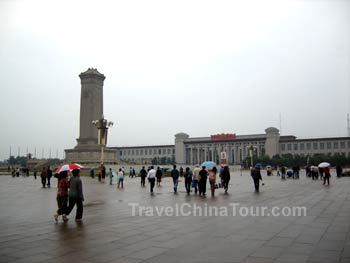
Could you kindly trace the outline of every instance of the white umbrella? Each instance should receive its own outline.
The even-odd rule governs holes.
[[[323,168],[328,167],[331,165],[327,162],[323,162],[319,164],[318,167]]]

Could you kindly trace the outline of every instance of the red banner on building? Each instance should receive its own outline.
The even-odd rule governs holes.
[[[211,140],[223,140],[232,139],[236,138],[236,134],[217,134],[215,135],[211,135]]]

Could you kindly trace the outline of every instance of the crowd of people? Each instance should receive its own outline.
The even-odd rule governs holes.
[[[229,167],[224,165],[218,170],[216,166],[208,167],[197,164],[192,171],[190,167],[177,169],[175,164],[169,174],[173,183],[173,192],[177,195],[180,178],[183,179],[187,195],[190,195],[191,189],[195,190],[193,194],[206,197],[207,183],[209,183],[211,196],[215,196],[215,190],[222,188],[225,194],[227,194],[231,177]],[[54,175],[57,180],[57,204],[58,208],[54,218],[56,222],[61,215],[64,222],[68,222],[68,216],[76,205],[76,221],[81,221],[83,214],[83,204],[84,198],[79,168],[72,170],[72,177],[68,180],[68,171],[63,171]],[[164,171],[161,167],[148,166],[147,171],[144,165],[138,174],[141,179],[141,187],[145,187],[147,178],[150,188],[150,193],[153,194],[155,185],[160,188]],[[326,167],[306,166],[306,176],[315,180],[322,179],[324,184],[330,184],[330,167]],[[299,173],[300,169],[297,165],[291,169],[282,166],[277,168],[277,176],[281,176],[282,181],[288,178],[295,179],[299,179]],[[108,173],[111,186],[114,177],[117,177],[117,188],[124,188],[125,169],[122,167],[115,173],[110,167]],[[254,183],[255,192],[259,192],[260,182],[262,182],[261,170],[262,166],[258,164],[250,169],[250,174]],[[42,188],[51,187],[51,179],[54,173],[49,166],[42,168],[40,175]],[[102,164],[97,170],[98,181],[104,184],[106,176],[106,167]],[[342,175],[342,167],[337,164],[336,169],[337,178]],[[21,170],[18,168],[12,171],[12,177],[19,177]],[[137,176],[134,168],[130,167],[129,177],[133,178]],[[267,170],[267,176],[273,175],[272,168]],[[94,167],[90,171],[90,176],[94,179]],[[29,168],[27,173],[25,170],[21,175],[29,176]],[[37,172],[34,167],[33,174],[36,180]]]

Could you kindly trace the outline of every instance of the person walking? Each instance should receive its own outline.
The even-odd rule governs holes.
[[[188,196],[190,193],[192,181],[192,178],[193,174],[189,167],[186,167],[184,175],[185,182],[185,186]]]
[[[117,188],[121,188],[119,187],[123,188],[124,187],[123,183],[124,179],[124,173],[120,167],[118,174],[118,179]]]
[[[157,186],[160,187],[161,179],[163,174],[161,169],[159,168],[161,167],[157,167],[156,175],[157,181]]]
[[[144,166],[143,166],[141,170],[140,171],[141,183],[141,187],[145,187],[145,179],[147,175],[147,172]]]
[[[41,179],[42,187],[45,188],[46,188],[46,184],[47,172],[46,167],[43,167],[41,173]]]
[[[326,168],[323,168],[324,176],[323,178],[324,180],[323,184],[324,186],[327,180],[328,186],[330,183],[330,175],[331,177],[330,172],[330,168],[328,167],[324,167]]]
[[[342,168],[340,164],[337,164],[336,167],[336,172],[337,178],[341,177],[342,173],[343,169],[342,171]]]
[[[150,184],[150,193],[153,194],[153,189],[155,185],[156,175],[156,171],[155,171],[153,166],[151,166],[149,171],[148,172],[147,177]]]
[[[280,170],[281,170],[281,179],[284,180],[286,179],[286,167],[284,166],[282,166]]]
[[[205,196],[206,194],[206,185],[207,181],[208,173],[205,166],[202,166],[202,170],[199,173],[200,179],[198,185],[199,183],[199,195],[201,195]]]
[[[106,168],[103,163],[102,165],[101,163],[102,167],[102,174],[101,175],[102,179],[102,183],[105,183],[106,172]]]
[[[80,221],[82,220],[83,212],[83,203],[84,199],[83,192],[82,182],[80,178],[80,170],[78,169],[74,169],[73,171],[72,169],[73,178],[72,176],[70,180],[69,193],[69,205],[66,212],[67,217],[71,212],[76,204],[76,206],[77,206],[75,219],[76,221]]]
[[[113,179],[113,173],[112,168],[109,168],[109,176],[110,182],[109,180],[110,184],[111,185],[112,185]]]
[[[216,178],[217,172],[217,168],[214,166],[211,170],[210,169],[208,174],[209,174],[208,178],[209,176],[209,181],[211,189],[211,196],[214,196],[215,194]]]
[[[199,174],[201,170],[199,167],[199,164],[196,164],[194,169],[193,170],[193,179],[194,183],[193,183],[195,190],[195,194],[197,194],[198,190],[198,184],[200,180],[200,174]]]
[[[183,167],[180,167],[179,172],[179,176],[182,178],[184,175],[184,171]]]
[[[33,173],[35,180],[37,179],[37,170],[34,166]]]
[[[100,167],[102,166],[98,167],[97,172],[98,177],[98,181],[101,182],[102,178],[102,167]]]
[[[47,171],[47,185],[49,189],[51,185],[50,182],[51,178],[53,174],[52,173],[52,169],[51,171],[50,166],[48,166]]]
[[[91,167],[90,172],[90,177],[93,178],[94,178],[94,167]]]
[[[320,167],[318,167],[318,172],[320,173],[318,173],[320,177],[321,180],[325,179],[323,178],[324,176],[324,168]]]
[[[68,219],[66,215],[67,206],[68,202],[68,194],[69,184],[68,177],[68,173],[67,171],[63,171],[58,174],[55,174],[55,177],[58,179],[57,184],[57,194],[56,198],[58,209],[56,213],[54,216],[55,221],[58,222],[58,218],[61,214],[64,222],[68,221]]]
[[[229,182],[230,180],[230,174],[229,167],[226,165],[223,170],[222,173],[221,180],[222,178],[222,184],[225,191],[225,194],[227,194]]]
[[[254,169],[251,170],[251,175],[253,179],[255,188],[256,193],[257,192],[259,192],[260,179],[261,181],[262,179],[260,169],[262,168],[258,165],[256,165]]]
[[[173,165],[173,168],[171,172],[171,177],[173,178],[173,182],[174,194],[178,193],[177,192],[178,183],[179,177],[179,172],[176,168],[176,165]]]

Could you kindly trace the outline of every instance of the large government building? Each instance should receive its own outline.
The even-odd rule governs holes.
[[[254,155],[259,157],[265,154],[269,156],[288,154],[304,156],[308,155],[311,156],[317,154],[341,154],[350,157],[350,137],[333,137],[321,138],[299,139],[295,136],[290,135],[286,136],[281,136],[278,129],[271,127],[266,129],[264,134],[241,135],[231,134],[219,134],[208,137],[197,137],[191,138],[187,133],[179,133],[175,135],[175,144],[171,145],[120,147],[110,147],[116,150],[116,160],[140,163],[147,163],[154,159],[170,158],[178,164],[194,164],[209,160],[219,163],[224,160],[230,165],[238,165],[242,163],[244,159],[254,152]]]
[[[245,158],[252,155],[259,157],[265,155],[272,157],[275,155],[291,154],[304,156],[318,154],[342,154],[346,156],[350,156],[350,137],[344,137],[309,139],[298,139],[294,136],[281,136],[278,129],[271,127],[266,129],[265,133],[249,135],[223,134],[212,135],[208,137],[191,138],[187,133],[179,133],[175,135],[175,140],[174,145],[164,145],[121,147],[105,147],[99,144],[98,135],[98,129],[91,124],[103,119],[103,88],[105,76],[93,68],[89,68],[88,70],[80,74],[81,84],[80,117],[80,129],[77,144],[74,148],[65,150],[67,162],[77,162],[85,164],[100,162],[112,163],[127,162],[132,162],[141,164],[150,163],[156,158],[159,163],[195,164],[208,160],[214,161],[218,163],[226,163],[230,165],[237,165],[241,164]]]

